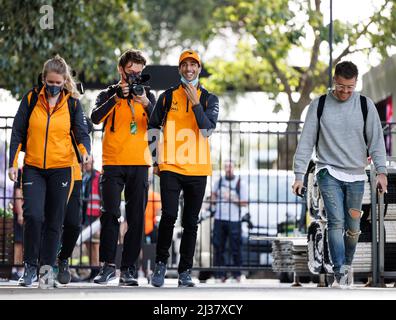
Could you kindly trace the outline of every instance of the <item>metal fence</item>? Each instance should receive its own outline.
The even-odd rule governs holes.
[[[208,180],[205,198],[200,215],[194,267],[202,272],[225,270],[241,270],[256,271],[265,269],[270,270],[272,259],[270,254],[272,245],[267,241],[251,240],[251,236],[295,235],[306,232],[306,204],[290,192],[294,177],[291,166],[292,160],[302,126],[302,122],[260,121],[219,121],[216,129],[211,138],[211,155],[213,167],[213,174]],[[227,244],[225,248],[225,264],[221,266],[215,265],[213,241],[214,212],[216,207],[223,200],[210,201],[210,196],[220,177],[224,177],[224,163],[231,159],[235,164],[235,174],[245,187],[247,195],[247,206],[238,211],[241,224],[241,241],[242,259],[240,267],[232,267],[232,248]],[[0,117],[0,208],[11,210],[13,200],[13,183],[7,178],[8,152],[13,117]],[[3,213],[0,219],[0,266],[7,267],[14,265],[13,250],[13,220]],[[91,261],[86,249],[82,245],[75,248],[71,265],[81,269],[91,267]],[[169,268],[176,268],[179,257],[179,247],[182,231],[179,218],[175,228]],[[102,131],[98,126],[92,134],[94,165],[96,169],[101,170],[101,143]],[[144,238],[142,261],[146,269],[153,265],[155,244],[149,242]],[[393,155],[394,123],[386,123],[384,127],[384,134],[388,155]],[[150,180],[153,191],[159,193],[159,178],[150,174]],[[183,210],[183,201],[180,201],[180,217]],[[123,204],[120,211],[123,212]]]

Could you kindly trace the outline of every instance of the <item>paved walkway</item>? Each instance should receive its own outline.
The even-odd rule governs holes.
[[[316,284],[305,284],[301,287],[293,287],[289,284],[282,284],[277,280],[246,279],[239,283],[216,283],[210,280],[206,283],[199,283],[195,288],[177,288],[177,279],[166,279],[164,288],[155,288],[148,284],[146,278],[140,278],[138,287],[119,287],[117,282],[107,286],[103,286],[91,283],[72,283],[62,287],[47,290],[38,288],[37,285],[30,288],[19,287],[16,281],[0,282],[0,300],[27,300],[31,299],[66,300],[182,300],[331,300],[335,299],[340,300],[396,300],[396,288],[391,284],[386,288],[367,288],[362,284],[358,284],[350,289],[318,288]]]

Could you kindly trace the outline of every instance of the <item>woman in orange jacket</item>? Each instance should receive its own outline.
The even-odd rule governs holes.
[[[90,139],[88,134],[86,122],[78,96],[75,84],[70,74],[70,69],[63,58],[57,56],[45,62],[42,73],[42,79],[43,85],[32,89],[23,97],[13,123],[10,147],[9,170],[9,176],[11,180],[15,181],[17,177],[17,169],[18,155],[20,151],[25,151],[22,185],[24,200],[23,210],[24,214],[24,257],[25,271],[19,283],[23,286],[30,286],[37,278],[37,268],[39,264],[54,266],[64,218],[66,203],[73,187],[73,174],[72,169],[75,152],[79,152],[84,162],[88,161],[90,150]],[[73,147],[73,139],[75,139],[78,149]]]

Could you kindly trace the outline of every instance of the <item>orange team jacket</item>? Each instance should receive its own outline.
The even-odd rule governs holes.
[[[71,138],[71,129],[76,139],[80,152],[90,154],[90,139],[85,118],[79,100],[73,99],[74,117],[74,123],[72,123],[68,103],[70,95],[65,89],[61,94],[60,98],[54,108],[50,111],[45,92],[45,86],[39,91],[36,106],[33,106],[29,118],[29,106],[32,95],[32,91],[25,95],[22,100],[14,120],[10,146],[10,151],[9,166],[16,168],[19,151],[25,151],[24,163],[42,169],[70,167],[74,165],[74,158],[76,157]]]
[[[104,121],[103,151],[102,149],[103,159],[103,165],[143,165],[150,166],[152,162],[148,144],[147,134],[148,120],[155,104],[155,96],[150,92],[147,96],[150,102],[147,108],[131,99],[130,102],[133,105],[135,113],[135,121],[137,124],[137,134],[131,134],[131,125],[133,117],[131,108],[128,104],[127,99],[120,99],[116,101],[115,93],[117,86],[110,86],[110,87],[99,94],[96,100],[94,109],[91,115],[93,123],[98,124]]]
[[[207,176],[212,174],[212,170],[210,152],[209,137],[216,126],[219,108],[219,102],[217,97],[213,94],[209,94],[206,107],[201,104],[193,106],[189,100],[181,84],[172,91],[172,102],[168,113],[165,109],[166,92],[161,94],[151,117],[149,125],[150,129],[159,129],[164,121],[163,132],[163,139],[156,148],[158,153],[157,161],[160,171],[171,171],[180,174],[190,176]],[[198,88],[198,96],[200,97],[203,89],[200,85]]]

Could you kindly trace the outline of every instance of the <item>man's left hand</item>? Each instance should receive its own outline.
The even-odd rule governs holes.
[[[143,105],[143,107],[147,108],[146,107],[148,106],[150,102],[148,98],[147,97],[146,92],[147,91],[143,90],[143,94],[139,96],[137,96],[133,95],[133,99],[134,101],[139,103]]]
[[[192,104],[194,106],[199,104],[200,102],[198,96],[197,88],[191,84],[188,84],[183,87],[187,95],[188,99]]]
[[[387,176],[384,174],[378,174],[377,177],[377,186],[381,194],[387,193],[387,183],[388,185]]]

